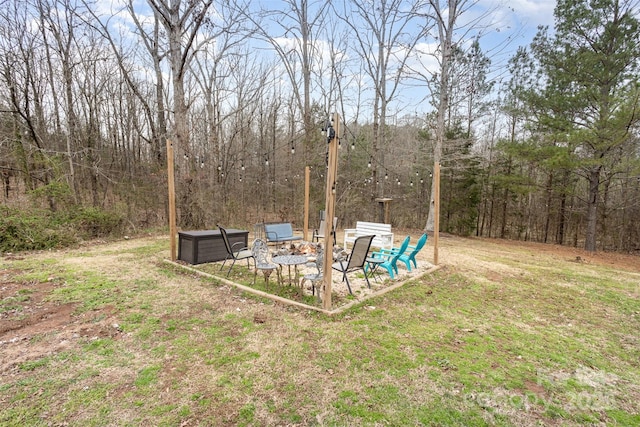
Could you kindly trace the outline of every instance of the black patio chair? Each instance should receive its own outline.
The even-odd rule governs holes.
[[[368,254],[374,235],[356,237],[353,248],[347,259],[348,260],[333,263],[332,268],[343,273],[343,281],[346,281],[349,293],[353,295],[348,278],[347,273],[356,270],[362,270],[369,289],[370,285],[365,268],[365,264],[368,256]]]
[[[255,266],[255,260],[254,256],[252,252],[248,247],[244,246],[244,242],[237,242],[232,245],[230,243],[225,229],[219,225],[217,225],[220,231],[227,252],[227,256],[224,261],[220,269],[222,270],[228,259],[232,259],[233,261],[226,275],[229,276],[232,268],[236,261],[246,259],[248,268],[250,268],[250,264],[249,259],[254,259],[254,268]]]

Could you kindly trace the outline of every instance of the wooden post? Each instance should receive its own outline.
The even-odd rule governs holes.
[[[170,248],[171,260],[175,262],[176,260],[176,215],[175,192],[174,167],[174,152],[172,142],[167,139],[167,157],[168,179],[168,188],[169,210],[169,222]]]
[[[304,220],[303,218],[304,224],[303,237],[304,241],[309,241],[308,237],[309,219],[309,206],[310,184],[310,167],[306,165],[305,170],[305,188],[304,211]]]
[[[434,171],[433,175],[434,183],[434,196],[435,200],[434,209],[434,265],[438,265],[439,262],[438,257],[439,231],[440,202],[440,165],[437,161],[434,165]]]
[[[340,131],[340,116],[336,113],[333,120],[335,135],[332,139],[328,141],[329,145],[328,154],[328,166],[326,183],[325,202],[325,227],[324,234],[325,238],[324,253],[323,276],[324,284],[323,307],[326,311],[331,309],[332,281],[333,245],[332,233],[333,225],[333,219],[335,215],[335,196],[337,172],[338,142]]]

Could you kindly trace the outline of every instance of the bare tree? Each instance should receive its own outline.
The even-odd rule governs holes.
[[[469,12],[480,0],[428,0],[428,7],[424,15],[426,21],[425,25],[430,26],[435,22],[436,33],[432,38],[435,42],[435,49],[427,49],[419,51],[418,59],[435,58],[437,62],[437,69],[431,69],[424,63],[420,69],[411,70],[428,86],[431,93],[432,102],[436,109],[435,138],[433,157],[434,163],[441,163],[446,140],[447,123],[447,115],[451,108],[453,80],[455,70],[453,66],[455,50],[462,50],[465,43],[470,38],[477,40],[483,30],[490,13],[489,11],[474,17],[469,21],[462,23],[462,16],[473,15]],[[435,184],[435,179],[432,183],[429,212],[424,231],[433,231],[434,226]]]
[[[378,178],[379,168],[384,165],[384,153],[387,145],[386,132],[387,106],[397,93],[405,73],[404,68],[418,42],[429,28],[428,24],[423,25],[418,32],[413,24],[419,19],[420,1],[384,0],[373,4],[368,1],[357,0],[346,4],[344,10],[338,13],[350,28],[355,41],[354,48],[364,65],[366,74],[370,80],[374,90],[373,101],[373,138],[371,150],[374,161],[372,165],[372,179],[375,186],[375,196],[384,196],[384,185]],[[352,19],[355,15],[359,19]]]
[[[283,10],[263,10],[262,17],[279,28],[277,32],[266,27],[266,22],[259,22],[257,19],[250,17],[258,29],[258,34],[270,43],[280,59],[291,84],[291,89],[294,95],[294,99],[302,116],[304,134],[305,158],[305,163],[309,162],[311,154],[311,144],[317,137],[317,132],[312,115],[311,101],[312,85],[312,75],[316,56],[318,55],[317,34],[323,26],[326,14],[326,10],[329,3],[321,0],[312,1],[306,0],[284,0],[287,8]]]
[[[194,54],[196,37],[201,27],[207,18],[207,14],[213,0],[198,1],[166,0],[147,0],[165,31],[168,43],[168,55],[171,71],[173,91],[174,130],[177,147],[189,156],[190,152],[189,141],[188,111],[189,107],[185,95],[185,77]]]

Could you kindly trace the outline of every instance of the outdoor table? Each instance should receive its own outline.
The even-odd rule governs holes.
[[[378,281],[377,276],[374,274],[376,271],[379,265],[383,263],[385,260],[385,258],[379,257],[374,257],[370,256],[366,258],[366,261],[368,265],[369,273],[368,272],[368,277],[372,277],[373,276],[376,281],[377,283]]]
[[[288,268],[288,272],[289,286],[292,282],[291,271],[291,266],[294,266],[294,268],[296,279],[296,285],[298,282],[298,266],[304,264],[308,263],[308,257],[304,255],[280,255],[272,258],[272,262],[281,266],[278,272],[278,276],[280,284],[282,284],[283,280],[281,271],[282,267],[286,265]]]

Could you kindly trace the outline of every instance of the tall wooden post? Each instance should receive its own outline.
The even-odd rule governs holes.
[[[438,255],[439,233],[440,202],[440,163],[436,162],[434,165],[434,171],[433,175],[434,183],[434,196],[435,200],[434,209],[434,265],[438,265]]]
[[[174,152],[172,142],[168,140],[166,141],[167,147],[168,189],[169,213],[169,224],[170,246],[171,261],[176,261],[176,215],[175,192],[174,163]]]
[[[310,184],[310,167],[306,165],[305,170],[305,185],[304,208],[304,218],[303,220],[304,224],[303,237],[304,241],[309,241],[308,237],[309,219],[309,206]]]
[[[326,311],[331,309],[332,281],[333,245],[332,233],[333,223],[333,219],[335,215],[335,197],[337,173],[338,141],[340,133],[340,116],[336,113],[333,120],[334,124],[334,137],[328,140],[328,166],[326,183],[325,204],[325,228],[324,232],[325,240],[324,257],[323,274],[324,284],[323,307]]]

